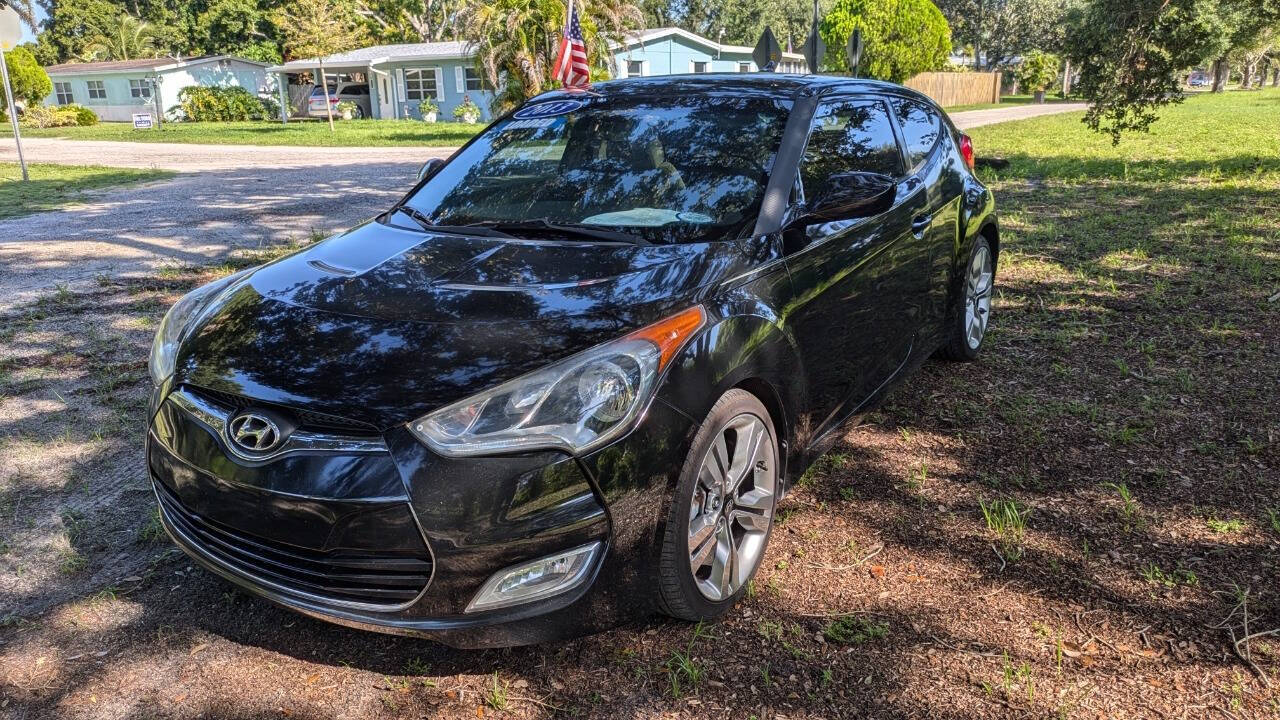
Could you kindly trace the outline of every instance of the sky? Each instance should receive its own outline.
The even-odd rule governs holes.
[[[20,42],[33,41],[34,39],[34,35],[29,28],[22,24],[22,38]],[[38,23],[44,19],[45,14],[42,8],[37,4],[35,9],[37,22]]]

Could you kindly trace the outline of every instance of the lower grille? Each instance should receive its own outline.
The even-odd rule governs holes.
[[[235,573],[286,592],[340,605],[356,606],[374,610],[394,610],[404,607],[416,599],[430,581],[433,566],[429,556],[392,556],[344,551],[328,553],[308,550],[250,536],[205,519],[185,508],[175,494],[162,483],[156,482],[157,493],[166,521],[220,564]]]

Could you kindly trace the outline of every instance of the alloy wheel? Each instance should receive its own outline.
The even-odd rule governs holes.
[[[993,287],[993,271],[991,253],[984,243],[976,248],[967,273],[966,282],[965,338],[970,348],[976,350],[982,342],[989,320]]]
[[[690,570],[701,595],[712,601],[722,601],[736,593],[751,576],[762,557],[772,518],[777,472],[773,439],[760,418],[751,413],[742,413],[732,418],[721,427],[701,463],[690,505],[688,545]]]

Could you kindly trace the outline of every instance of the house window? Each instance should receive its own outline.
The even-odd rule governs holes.
[[[709,72],[709,62],[705,61],[692,61],[692,73],[705,73]]]
[[[435,71],[432,67],[423,69],[410,69],[404,71],[404,80],[407,100],[418,101],[437,98],[437,87]]]
[[[57,105],[65,105],[74,103],[74,99],[70,82],[55,82],[54,86],[56,97]]]
[[[152,94],[150,82],[144,79],[129,79],[130,92],[131,98],[147,99],[151,98]]]
[[[748,62],[738,62],[738,72],[743,73],[747,73],[751,72],[751,64]]]
[[[468,91],[479,91],[483,89],[483,83],[481,77],[475,68],[468,67],[464,69],[465,89]]]
[[[99,80],[91,80],[87,82],[89,100],[105,100],[107,96],[103,82]]]
[[[640,77],[644,75],[644,65],[643,61],[628,60],[626,64],[626,73],[627,77]]]

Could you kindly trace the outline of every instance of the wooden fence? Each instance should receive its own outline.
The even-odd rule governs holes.
[[[927,72],[914,76],[903,84],[924,94],[943,107],[990,103],[998,103],[1000,98],[1001,73],[958,72],[954,73],[942,72]]]

